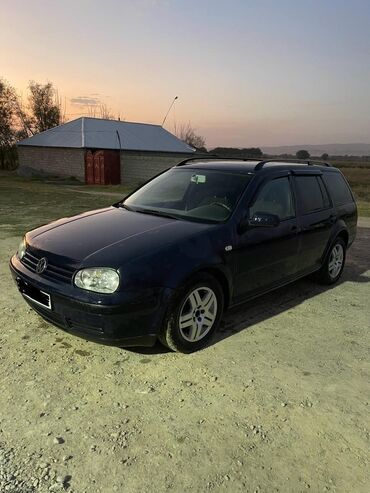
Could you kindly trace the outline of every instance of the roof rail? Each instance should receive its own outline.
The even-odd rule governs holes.
[[[292,159],[284,159],[282,158],[278,159],[269,159],[260,161],[255,167],[255,171],[262,169],[265,164],[273,162],[280,163],[305,164],[309,166],[319,165],[324,166],[331,167],[331,164],[328,163],[323,161],[308,160]]]
[[[261,160],[258,158],[248,158],[226,157],[221,157],[214,155],[208,155],[210,156],[194,157],[188,158],[178,163],[176,167],[182,166],[188,164],[189,162],[201,160],[208,160],[208,159],[224,161],[229,161],[233,160],[238,161],[259,161],[253,170],[257,171],[263,168],[264,165],[268,163],[284,163],[301,164],[305,164],[309,166],[319,165],[324,166],[331,167],[331,164],[323,161],[308,160],[292,159],[287,159],[281,158]]]
[[[215,155],[210,155],[208,156],[196,157],[188,158],[178,163],[176,166],[182,166],[192,161],[203,160],[211,159],[213,160],[228,161],[232,160],[241,161],[259,161],[259,158],[247,158],[227,157],[222,157]]]

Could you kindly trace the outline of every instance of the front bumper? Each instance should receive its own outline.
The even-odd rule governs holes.
[[[42,317],[47,321],[69,333],[99,343],[117,346],[151,346],[155,344],[164,316],[168,300],[173,290],[166,288],[157,288],[143,289],[139,291],[130,291],[123,293],[115,293],[114,304],[110,304],[109,295],[104,295],[103,302],[101,297],[97,296],[94,303],[94,294],[89,293],[89,301],[86,301],[86,293],[70,286],[64,286],[60,283],[54,284],[31,272],[21,263],[17,257],[13,256],[10,261],[10,270],[15,281],[18,285],[26,283],[51,295],[51,309],[46,308],[24,296],[25,301]],[[73,291],[74,297],[70,296]],[[81,299],[77,298],[81,294]]]

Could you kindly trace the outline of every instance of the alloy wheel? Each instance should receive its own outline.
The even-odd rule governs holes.
[[[330,255],[328,266],[329,276],[330,274],[331,279],[335,279],[337,277],[341,270],[343,264],[344,256],[344,250],[342,245],[338,243],[333,247],[333,248]]]
[[[191,292],[186,299],[181,307],[179,319],[179,329],[181,334],[184,339],[190,342],[196,342],[204,338],[211,329],[217,317],[217,299],[216,295],[212,289],[208,287],[198,287]]]

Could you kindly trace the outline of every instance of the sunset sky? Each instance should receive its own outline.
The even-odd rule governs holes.
[[[95,104],[105,103],[114,113],[129,121],[160,123],[174,96],[179,96],[165,126],[171,131],[174,125],[189,121],[206,140],[207,146],[253,146],[295,144],[316,144],[332,142],[370,142],[370,0],[126,0],[82,1],[0,0],[0,74],[25,95],[29,79],[40,82],[53,81],[66,102],[67,118],[73,119],[87,112],[86,103]]]

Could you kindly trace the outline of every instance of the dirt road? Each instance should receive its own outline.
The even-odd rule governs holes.
[[[18,245],[19,236],[0,236],[0,294],[0,367],[1,381],[0,404],[0,491],[17,493],[67,491],[76,493],[117,492],[278,492],[324,491],[365,493],[369,491],[369,419],[370,239],[370,227],[360,227],[357,240],[350,251],[342,282],[330,290],[319,287],[309,280],[303,280],[226,314],[221,331],[212,345],[199,353],[188,356],[170,353],[158,346],[151,350],[126,350],[101,346],[75,338],[47,324],[27,307],[11,281],[6,261]]]

